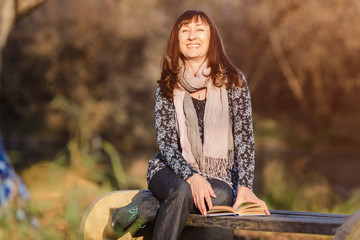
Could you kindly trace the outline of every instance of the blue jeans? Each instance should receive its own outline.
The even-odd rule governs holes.
[[[152,239],[156,240],[171,239],[179,239],[181,233],[185,226],[189,213],[200,213],[194,204],[190,186],[187,182],[180,178],[168,167],[166,167],[155,174],[149,183],[149,189],[160,203],[156,203],[155,198],[148,198],[149,203],[153,206],[159,206],[157,211]],[[228,184],[223,181],[215,179],[210,179],[209,181],[217,197],[212,199],[213,205],[231,205],[234,197],[232,188]],[[145,202],[139,206],[139,214],[141,214],[147,204]]]

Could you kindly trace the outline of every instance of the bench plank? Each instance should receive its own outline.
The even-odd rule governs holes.
[[[273,214],[290,215],[294,216],[298,215],[303,216],[323,217],[336,218],[345,218],[349,217],[349,215],[343,214],[332,214],[326,213],[308,212],[293,211],[283,210],[271,210],[272,215]]]
[[[195,214],[191,214],[188,219],[187,225],[191,226],[212,227],[246,230],[253,230],[298,233],[306,233],[328,235],[334,235],[338,227],[340,227],[349,215],[329,214],[320,214],[314,213],[271,210],[271,216],[235,217],[237,216],[208,217]]]

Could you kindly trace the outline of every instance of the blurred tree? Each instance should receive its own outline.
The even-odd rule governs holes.
[[[153,45],[160,46],[156,41],[157,35],[163,30],[157,25],[151,25],[162,19],[160,15],[152,15],[143,9],[139,9],[134,18],[131,5],[136,3],[130,1],[126,3],[109,0],[108,1],[80,1],[50,1],[41,9],[24,21],[19,22],[11,37],[5,53],[5,69],[2,77],[9,80],[4,84],[4,92],[3,111],[7,116],[2,125],[6,133],[17,131],[19,133],[27,132],[32,134],[36,131],[42,133],[42,139],[51,140],[59,134],[68,134],[68,124],[71,116],[58,109],[54,109],[49,103],[57,97],[65,97],[82,109],[91,105],[94,114],[86,119],[89,136],[101,134],[114,143],[124,152],[133,151],[135,147],[152,147],[153,128],[148,128],[152,121],[152,113],[153,97],[156,77],[159,73],[153,70],[154,60],[147,64],[147,59],[154,59],[153,48],[147,49],[149,42]],[[142,18],[152,18],[151,22],[141,23]],[[101,121],[96,121],[96,113],[102,114]],[[158,58],[157,70],[159,65],[160,55]],[[37,28],[35,35],[33,26]],[[89,101],[95,102],[89,105]],[[149,2],[149,7],[153,7]]]
[[[319,124],[330,123],[334,114],[357,110],[351,103],[356,97],[360,84],[360,75],[356,67],[359,63],[360,39],[360,32],[355,23],[360,21],[359,9],[360,4],[353,0],[340,1],[336,0],[328,1],[280,1],[272,2],[257,0],[259,1],[240,1],[232,6],[237,14],[221,15],[222,26],[228,25],[226,35],[233,34],[227,40],[230,44],[239,48],[238,52],[231,52],[232,58],[239,62],[240,66],[249,74],[255,99],[256,107],[263,111],[267,108],[276,112],[290,112],[294,110],[302,112],[311,121]],[[233,29],[240,29],[234,32]]]
[[[28,14],[34,9],[40,6],[45,0],[2,0],[0,3],[0,72],[1,74],[2,59],[1,55],[4,47],[6,43],[9,33],[15,22],[24,16]],[[1,80],[0,82],[0,95],[1,93]]]

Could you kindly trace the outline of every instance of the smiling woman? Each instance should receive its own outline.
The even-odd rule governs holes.
[[[136,198],[133,202],[126,206],[115,210],[112,215],[109,228],[115,232],[124,233],[130,224],[136,221],[143,227],[144,220],[152,220],[156,215],[153,239],[178,239],[184,227],[189,214],[197,212],[207,216],[207,211],[215,205],[227,205],[237,209],[243,202],[251,202],[260,204],[269,215],[266,204],[253,193],[252,188],[254,169],[254,139],[252,125],[252,116],[250,95],[244,74],[230,63],[224,51],[221,39],[214,24],[206,14],[200,11],[191,10],[183,13],[174,24],[162,64],[162,72],[155,98],[155,123],[159,153],[154,159],[150,160],[147,176],[149,189],[153,194]]]

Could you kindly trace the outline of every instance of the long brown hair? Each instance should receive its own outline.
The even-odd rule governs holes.
[[[171,99],[173,98],[173,89],[178,86],[178,80],[177,76],[180,70],[179,63],[180,59],[184,60],[184,56],[180,53],[179,44],[179,37],[178,37],[180,28],[185,24],[195,21],[200,20],[208,25],[210,29],[210,40],[207,58],[208,65],[211,69],[210,76],[215,86],[219,87],[225,84],[227,89],[231,88],[233,86],[242,86],[244,83],[239,70],[229,60],[225,53],[222,41],[215,25],[209,17],[203,11],[189,10],[179,16],[173,26],[170,36],[165,54],[162,60],[162,67],[161,78],[158,82],[162,93]]]

